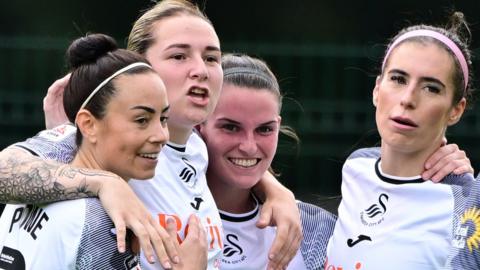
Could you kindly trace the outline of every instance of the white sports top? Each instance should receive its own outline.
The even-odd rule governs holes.
[[[460,176],[448,175],[441,183],[436,184],[430,181],[425,181],[419,177],[404,178],[387,175],[381,172],[378,149],[362,149],[353,153],[345,162],[342,172],[342,199],[339,209],[339,215],[333,235],[328,245],[325,269],[379,270],[388,269],[441,269],[446,266],[448,256],[453,244],[455,232],[459,224],[459,217],[464,209],[466,200],[464,187],[474,182],[472,174],[465,174]]]
[[[189,216],[193,213],[197,215],[205,227],[207,236],[208,252],[208,269],[218,269],[222,255],[223,239],[223,230],[219,214],[211,193],[208,188],[205,175],[208,164],[208,156],[206,145],[197,133],[193,132],[189,138],[187,144],[182,146],[169,143],[161,151],[154,178],[147,180],[130,180],[129,184],[143,202],[154,218],[158,220],[161,225],[165,225],[167,216],[174,217],[178,225],[178,236],[181,241],[185,238],[185,230]],[[62,125],[52,130],[42,131],[39,136],[15,145],[43,158],[53,159],[65,163],[71,161],[76,152],[75,137],[76,128],[71,125]],[[140,256],[142,269],[161,269],[160,263],[150,264],[143,255]]]
[[[199,217],[205,227],[207,235],[208,253],[208,269],[219,269],[223,244],[223,230],[221,220],[213,197],[207,185],[205,173],[208,165],[208,156],[206,145],[197,133],[193,132],[186,145],[176,145],[169,142],[161,151],[154,178],[150,180],[130,180],[129,184],[155,218],[164,226],[168,217],[174,217],[177,223],[179,239],[183,240],[185,236],[185,231],[189,216],[194,213]],[[154,264],[142,263],[142,269],[160,269],[159,263]],[[142,262],[145,258],[141,256]]]
[[[276,234],[276,227],[268,227],[264,229],[260,229],[255,226],[258,219],[261,206],[257,203],[256,208],[247,213],[239,214],[234,214],[219,210],[226,235],[221,269],[230,270],[255,270],[266,269],[268,262],[268,254]],[[289,264],[287,269],[292,270],[303,270],[307,269],[312,270],[320,269],[324,264],[327,242],[333,231],[335,220],[335,216],[321,208],[307,203],[298,202],[299,212],[300,210],[304,238],[296,255]]]
[[[125,269],[139,269],[139,260],[129,248],[130,238],[127,238],[127,251],[121,254],[117,252],[116,236],[113,229],[113,224],[97,198],[87,198],[53,203],[45,205],[7,205],[0,219],[0,269]],[[75,128],[71,126],[62,126],[55,129],[41,132],[35,137],[14,145],[42,158],[48,158],[63,162],[70,162],[73,153],[66,154],[62,151],[64,146],[69,147],[73,141]]]

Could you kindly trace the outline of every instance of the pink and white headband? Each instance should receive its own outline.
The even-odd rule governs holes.
[[[383,61],[382,66],[382,71],[384,70],[387,60],[393,49],[401,42],[409,38],[413,37],[417,37],[424,36],[433,38],[441,42],[451,50],[454,54],[460,64],[463,73],[464,81],[464,86],[467,90],[468,82],[468,76],[469,72],[467,62],[461,50],[451,39],[444,35],[438,32],[430,30],[422,29],[420,30],[416,30],[410,31],[402,35],[395,40],[389,47]]]

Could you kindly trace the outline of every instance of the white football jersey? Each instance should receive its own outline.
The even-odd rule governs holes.
[[[469,174],[459,176],[449,175],[439,184],[422,180],[420,176],[407,178],[387,175],[381,171],[378,149],[362,149],[353,153],[344,164],[342,172],[342,199],[338,213],[338,218],[333,235],[329,241],[325,269],[379,270],[388,269],[440,269],[446,265],[448,255],[452,246],[456,229],[459,223],[459,217],[464,209],[465,203],[464,184],[473,183],[473,176]]]
[[[258,220],[261,206],[257,203],[256,208],[247,213],[240,214],[236,214],[220,211],[225,233],[225,239],[221,269],[230,270],[256,270],[267,269],[268,261],[268,253],[274,240],[276,233],[276,227],[267,227],[263,229],[257,228],[255,224]],[[289,264],[287,269],[292,270],[314,270],[319,269],[323,266],[328,239],[333,231],[335,220],[333,215],[321,208],[307,203],[299,202],[298,205],[301,216],[302,226],[304,238],[296,255]]]
[[[118,253],[113,224],[97,198],[89,198],[58,202],[44,205],[7,205],[0,219],[0,269],[126,269],[139,269],[139,259],[128,247],[125,253]],[[37,136],[12,146],[21,148],[38,156],[64,162],[70,162],[72,155],[61,150],[66,146],[70,151],[76,129],[71,126],[62,126],[52,130],[40,132]],[[127,238],[127,247],[130,246],[130,238]]]
[[[178,239],[183,240],[189,216],[194,213],[199,217],[205,228],[207,236],[208,252],[208,269],[219,269],[223,244],[223,229],[218,210],[212,195],[207,185],[205,173],[208,165],[208,156],[206,145],[197,133],[193,132],[186,145],[176,145],[169,142],[161,151],[154,178],[149,180],[130,180],[129,184],[145,205],[162,226],[165,226],[168,217],[173,217],[177,223]],[[149,269],[161,269],[160,263],[150,264],[141,256],[142,268]]]

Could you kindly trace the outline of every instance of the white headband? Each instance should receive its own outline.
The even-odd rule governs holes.
[[[83,103],[79,110],[83,109],[98,91],[105,85],[114,78],[124,72],[136,67],[140,66],[144,66],[149,68],[151,69],[153,68],[149,65],[143,62],[135,62],[117,71],[113,74],[100,83],[91,93],[86,99]]]

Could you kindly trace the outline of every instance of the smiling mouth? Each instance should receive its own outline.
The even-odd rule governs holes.
[[[229,158],[228,160],[235,165],[240,166],[246,168],[251,167],[257,165],[260,161],[261,159],[254,158],[254,159],[236,158]]]
[[[143,154],[139,154],[140,157],[149,159],[153,160],[157,160],[158,159],[158,155],[160,154],[156,153],[148,153],[150,154],[145,153]]]

